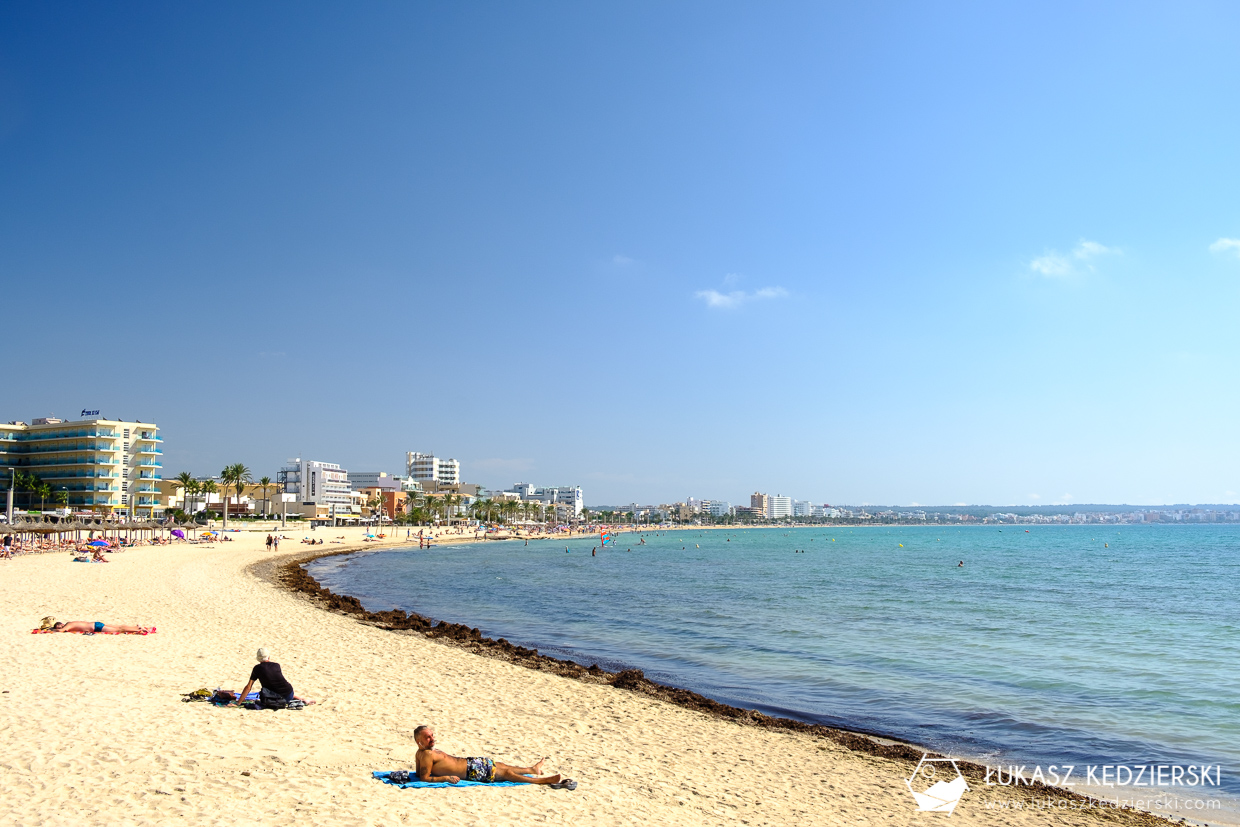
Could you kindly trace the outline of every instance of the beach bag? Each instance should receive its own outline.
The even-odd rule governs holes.
[[[288,700],[268,691],[264,689],[260,691],[259,700],[259,704],[261,708],[274,710],[285,709],[290,705]]]

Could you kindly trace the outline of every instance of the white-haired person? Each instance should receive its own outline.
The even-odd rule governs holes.
[[[249,680],[238,697],[238,702],[244,701],[256,680],[260,685],[259,706],[282,706],[288,702],[297,699],[292,686],[283,675],[280,665],[270,660],[269,651],[264,647],[257,650],[257,663],[252,670]]]

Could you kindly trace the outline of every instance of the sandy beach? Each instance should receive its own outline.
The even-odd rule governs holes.
[[[526,669],[407,633],[392,633],[325,610],[269,581],[272,563],[334,549],[295,542],[304,532],[288,530],[279,556],[263,550],[264,533],[238,533],[230,544],[141,547],[114,554],[108,564],[74,564],[66,553],[25,556],[0,564],[3,715],[0,719],[1,824],[299,824],[348,825],[438,823],[456,825],[539,824],[929,824],[949,816],[918,812],[904,782],[913,767],[907,762],[854,752],[820,737],[748,727],[615,688]],[[548,755],[547,769],[579,781],[576,792],[529,788],[403,790],[374,781],[370,772],[412,767],[415,725],[435,725],[441,748],[458,755],[488,755],[509,763],[530,763]],[[258,646],[267,646],[300,696],[318,702],[302,711],[249,711],[181,701],[181,694],[205,687],[238,690],[245,684]],[[967,792],[950,821],[968,824],[1038,824],[1149,823],[1146,815],[1100,810],[987,809],[988,791]],[[157,626],[149,636],[31,635],[44,616]],[[348,537],[336,550],[360,545],[361,529],[316,531],[317,538]]]

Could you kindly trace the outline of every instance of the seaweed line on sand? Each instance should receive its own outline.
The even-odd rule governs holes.
[[[784,718],[720,703],[695,692],[650,681],[639,668],[610,673],[595,664],[588,666],[539,654],[537,650],[512,644],[504,638],[494,639],[484,637],[477,628],[433,619],[399,609],[370,613],[354,596],[335,594],[308,574],[302,566],[316,559],[370,550],[365,547],[348,547],[315,553],[293,553],[292,557],[269,558],[250,567],[251,572],[304,598],[323,609],[356,618],[359,622],[396,633],[418,635],[483,656],[589,683],[610,685],[744,726],[802,734],[828,741],[855,752],[914,766],[924,757],[945,757],[936,753],[898,740]],[[1169,818],[1034,781],[1027,786],[1003,786],[1004,796],[1044,800],[1051,797],[1086,805],[1075,812],[1088,812],[1105,821],[1130,824],[1167,825]],[[958,769],[969,781],[983,781],[987,767],[957,758]]]

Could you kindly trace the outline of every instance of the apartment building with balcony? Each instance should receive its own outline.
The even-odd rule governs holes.
[[[9,476],[9,467],[36,475],[56,493],[64,492],[69,510],[143,518],[156,516],[161,512],[159,485],[162,475],[163,441],[155,424],[135,421],[114,420],[93,416],[72,421],[51,417],[33,419],[30,423],[14,420],[0,426],[0,475]]]
[[[519,482],[503,493],[516,494],[521,500],[538,502],[563,508],[568,517],[575,517],[580,515],[584,506],[584,500],[581,486],[573,486],[537,487],[531,484]]]
[[[296,513],[308,518],[345,517],[360,513],[360,506],[355,501],[347,470],[336,464],[294,458],[277,473],[277,486],[282,493],[295,495],[296,499],[287,505],[287,513],[292,514]]]
[[[407,452],[407,471],[408,477],[420,483],[427,482],[433,483],[435,487],[459,485],[461,481],[460,464],[456,459],[441,459],[430,453]]]

